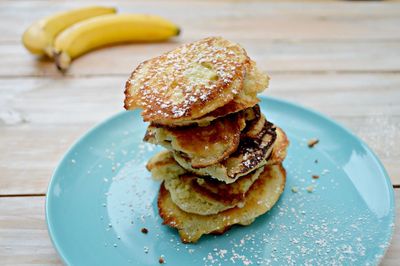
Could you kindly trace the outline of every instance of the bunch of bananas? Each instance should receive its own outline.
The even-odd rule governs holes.
[[[23,44],[31,53],[39,55],[46,55],[54,59],[58,69],[64,71],[68,68],[72,60],[96,48],[117,43],[163,41],[180,34],[180,29],[173,23],[161,17],[153,15],[135,14],[116,14],[117,10],[115,8],[92,6],[68,11],[52,15],[36,22],[29,27],[24,33],[22,39]]]

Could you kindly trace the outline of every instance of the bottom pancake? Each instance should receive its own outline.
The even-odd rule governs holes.
[[[203,234],[217,233],[222,233],[229,229],[232,225],[237,224],[247,225],[254,221],[255,218],[265,213],[272,208],[279,198],[283,191],[285,186],[286,174],[285,170],[281,164],[277,165],[268,165],[255,183],[251,187],[247,193],[243,206],[232,208],[217,214],[209,215],[201,215],[188,213],[180,209],[172,200],[170,194],[163,184],[161,185],[158,198],[158,203],[159,213],[165,224],[178,229],[182,242],[186,243],[193,242],[197,242]]]

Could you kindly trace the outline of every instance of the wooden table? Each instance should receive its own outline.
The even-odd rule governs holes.
[[[0,264],[34,264],[43,265],[60,263],[47,234],[44,212],[45,194],[52,172],[65,151],[76,139],[97,123],[122,110],[123,90],[125,80],[139,62],[173,48],[182,43],[213,35],[220,35],[242,44],[262,69],[266,70],[272,78],[267,94],[292,101],[324,113],[346,126],[366,142],[378,155],[387,169],[394,186],[398,212],[400,201],[400,2],[390,2],[310,1],[306,2],[234,1],[191,1],[121,2],[115,5],[123,12],[143,12],[163,15],[183,27],[182,37],[169,43],[124,45],[98,50],[75,61],[67,75],[61,75],[50,61],[36,59],[25,51],[20,42],[21,35],[26,27],[35,20],[56,11],[77,7],[79,3],[47,1],[8,1],[0,0],[0,190]],[[382,263],[386,265],[400,265],[400,230],[396,229],[392,244]]]

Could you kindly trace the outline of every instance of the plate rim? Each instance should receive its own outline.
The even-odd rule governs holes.
[[[51,191],[53,190],[55,181],[62,165],[66,159],[79,144],[83,142],[101,127],[116,119],[121,117],[128,111],[124,110],[112,115],[99,123],[96,124],[86,131],[75,140],[61,157],[58,161],[56,168],[53,171],[46,190],[45,203],[45,216],[47,232],[53,246],[62,262],[68,265],[72,265],[72,263],[62,251],[61,245],[58,240],[54,237],[55,234],[53,226],[50,220],[50,213],[49,204],[52,200]],[[379,168],[382,171],[385,183],[390,189],[388,189],[390,198],[391,220],[392,224],[395,224],[396,211],[396,207],[394,193],[394,189],[390,178],[384,166],[372,148],[350,130],[338,122],[326,115],[320,112],[296,103],[280,98],[262,95],[257,96],[262,100],[259,102],[266,101],[273,101],[287,105],[293,108],[298,108],[302,110],[329,122],[343,131],[362,144],[363,147],[368,151]],[[387,239],[388,245],[383,250],[382,254],[376,262],[379,264],[383,259],[392,243],[391,244],[394,234],[394,230],[395,226],[392,226],[389,238]],[[129,112],[134,112],[138,113],[141,112],[137,109]]]

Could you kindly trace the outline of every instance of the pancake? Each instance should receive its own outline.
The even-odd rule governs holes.
[[[198,177],[197,175],[196,181],[193,185],[194,190],[198,193],[200,193],[204,196],[216,200],[225,204],[239,206],[244,199],[247,192],[263,171],[265,167],[261,167],[246,175],[239,178],[236,182],[229,184],[217,180],[209,177]]]
[[[174,121],[172,124],[171,121],[157,121],[157,124],[171,127],[172,126],[184,126],[196,124],[200,126],[208,125],[212,121],[218,118],[234,113],[244,110],[244,109],[252,107],[257,104],[260,100],[255,96],[264,90],[268,87],[269,77],[265,74],[259,71],[256,66],[255,62],[251,61],[251,67],[244,80],[242,92],[233,99],[233,100],[209,113],[204,115],[203,116],[193,120],[186,120]]]
[[[257,94],[265,90],[268,86],[269,82],[269,78],[266,74],[262,72],[256,67],[256,63],[253,61],[251,61],[250,70],[248,71],[243,83],[243,90],[239,93],[240,94],[233,99],[238,104],[243,106],[243,109],[251,107],[255,105],[260,101],[257,97]]]
[[[213,180],[210,178],[202,178],[190,173],[184,174],[178,177],[165,180],[164,183],[165,187],[169,192],[174,203],[182,210],[186,212],[202,215],[208,215],[215,214],[242,204],[246,193],[254,182],[256,181],[263,169],[262,167],[252,173],[240,178],[237,182],[231,184],[227,184]]]
[[[273,147],[273,149],[270,156],[269,156],[267,161],[266,164],[269,165],[281,164],[283,162],[287,155],[287,148],[289,145],[289,140],[287,136],[283,130],[279,128],[278,127],[276,131],[277,133],[277,137]]]
[[[260,134],[263,130],[266,122],[265,123],[266,119],[265,117],[261,112],[259,106],[260,105],[255,105],[254,107],[245,111],[244,112],[245,119],[246,121],[246,125],[245,129],[241,132],[242,136],[242,138],[258,138]]]
[[[173,155],[176,161],[186,170],[201,176],[211,176],[211,177],[229,184],[235,182],[240,177],[247,174],[252,171],[267,164],[278,164],[283,161],[286,155],[286,149],[288,145],[288,141],[284,132],[279,128],[277,128],[267,121],[265,121],[265,126],[259,134],[258,139],[246,138],[242,139],[237,150],[226,159],[216,164],[202,168],[194,168],[186,158],[181,153],[174,151]]]
[[[215,233],[220,234],[229,229],[232,225],[237,224],[247,225],[253,222],[255,218],[265,213],[272,208],[279,198],[283,191],[285,186],[286,174],[283,166],[280,164],[266,167],[263,172],[247,193],[244,204],[241,208],[235,207],[213,215],[201,215],[188,213],[180,209],[172,200],[171,195],[166,188],[164,184],[161,185],[158,197],[158,203],[159,213],[165,224],[177,229],[181,238],[182,242],[186,243],[198,241],[202,235],[206,234]]]
[[[170,151],[165,151],[165,150],[158,153],[151,158],[146,165],[147,170],[150,171],[153,179],[159,181],[170,179],[182,175],[188,172],[178,164],[173,157]]]
[[[147,130],[144,140],[151,143],[161,145],[170,150],[175,150],[183,153],[193,167],[205,167],[219,162],[226,158],[236,150],[239,144],[241,132],[245,127],[245,120],[242,112],[215,120],[207,126],[201,127],[195,126],[177,127],[173,128],[167,127],[158,127],[154,125],[150,125]]]
[[[174,124],[175,122],[193,120],[203,116],[228,103],[243,91],[244,78],[251,67],[250,59],[243,48],[236,44],[219,37],[210,37],[178,47],[174,50],[142,63],[134,70],[126,84],[125,95],[125,109],[130,110],[137,108],[143,108],[142,114],[144,121],[166,124]]]
[[[147,168],[151,173],[154,180],[165,181],[166,188],[170,191],[173,202],[186,212],[204,215],[214,214],[236,206],[240,205],[249,189],[259,176],[263,169],[262,167],[251,173],[238,179],[235,183],[228,184],[221,182],[209,177],[201,177],[186,171],[174,160],[171,152],[164,151],[155,155],[147,164]]]

